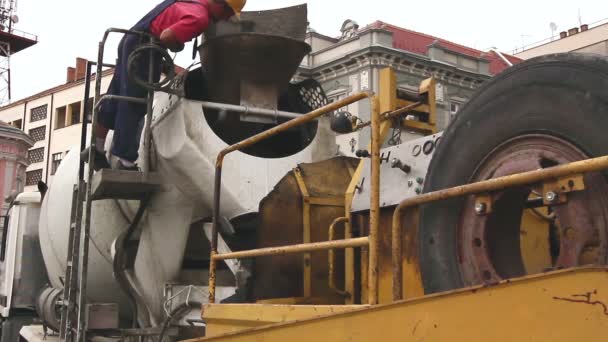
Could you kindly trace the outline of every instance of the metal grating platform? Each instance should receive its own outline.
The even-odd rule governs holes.
[[[92,200],[117,199],[134,200],[139,200],[152,193],[161,189],[162,183],[160,177],[157,173],[146,173],[134,171],[129,171],[104,169],[94,174],[92,182],[91,196]]]

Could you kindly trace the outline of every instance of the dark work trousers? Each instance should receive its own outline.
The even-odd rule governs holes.
[[[103,103],[100,109],[98,122],[106,128],[114,130],[112,154],[129,161],[136,161],[138,157],[139,139],[138,128],[146,113],[147,108],[146,104],[138,104],[130,102],[113,100]],[[129,80],[128,70],[128,58],[137,46],[146,41],[140,35],[126,34],[121,41],[118,48],[118,58],[113,78],[106,94],[134,97],[145,99],[148,91]],[[142,32],[148,32],[152,23],[163,11],[176,2],[184,2],[201,3],[197,1],[185,0],[165,0],[140,20],[131,30]],[[148,80],[150,61],[149,52],[139,53],[139,55],[132,71],[141,80]],[[160,54],[157,53],[154,59],[154,82],[159,82],[161,70]]]

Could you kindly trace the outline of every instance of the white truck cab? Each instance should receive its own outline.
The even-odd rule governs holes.
[[[4,225],[1,233],[0,258],[0,315],[1,325],[0,342],[19,341],[19,333],[22,327],[36,322],[38,316],[36,310],[36,300],[40,292],[48,282],[48,278],[40,247],[39,231],[38,226],[41,202],[41,195],[37,192],[20,193],[15,199],[3,221]]]

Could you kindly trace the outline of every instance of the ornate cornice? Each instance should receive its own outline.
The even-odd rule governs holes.
[[[413,54],[400,50],[378,46],[374,46],[360,50],[314,68],[300,68],[295,78],[302,79],[311,77],[322,83],[359,72],[361,69],[390,67],[399,72],[425,78],[433,76],[439,81],[445,84],[474,90],[492,76],[464,70],[448,64],[432,60],[425,56]]]

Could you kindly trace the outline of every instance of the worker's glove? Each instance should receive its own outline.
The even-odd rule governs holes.
[[[169,50],[176,53],[179,52],[183,51],[185,47],[185,44],[182,43],[177,46],[176,46],[169,48]]]

